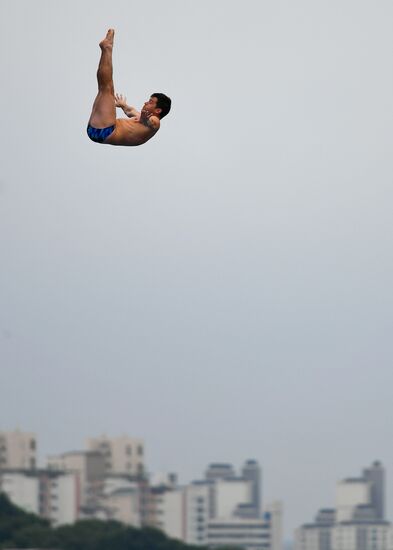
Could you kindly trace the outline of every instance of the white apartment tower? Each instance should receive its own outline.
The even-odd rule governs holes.
[[[98,451],[104,456],[105,462],[105,469],[107,474],[116,474],[140,477],[144,475],[145,470],[144,457],[144,444],[142,439],[125,436],[114,438],[109,438],[105,436],[95,438],[90,438],[87,443],[88,449],[92,451]]]
[[[32,470],[36,468],[37,462],[36,436],[32,433],[27,433],[17,430],[13,432],[0,432],[0,469],[17,469]]]
[[[337,483],[336,490],[336,522],[350,521],[352,519],[356,509],[360,506],[365,506],[370,504],[371,500],[371,485],[369,481],[363,478],[348,478]]]
[[[214,500],[214,483],[204,480],[196,481],[185,487],[185,523],[186,527],[185,542],[191,545],[207,545],[207,528],[210,517],[212,517],[212,507]]]
[[[39,481],[37,476],[27,475],[27,473],[20,470],[2,470],[0,476],[0,491],[6,495],[13,504],[30,513],[39,515],[40,511]]]
[[[0,471],[0,491],[6,494],[12,503],[28,512],[33,513],[49,520],[55,526],[74,523],[78,518],[78,482],[77,475],[69,472],[44,470],[17,470],[9,469]]]
[[[239,514],[239,508],[243,505],[249,506],[252,501],[252,490],[251,483],[247,480],[241,478],[233,477],[235,478],[221,479],[216,480],[214,487],[214,505],[213,512],[214,516],[218,518],[232,517]]]

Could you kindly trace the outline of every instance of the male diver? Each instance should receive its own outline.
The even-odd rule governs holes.
[[[126,98],[121,94],[115,95],[113,81],[112,53],[114,38],[114,29],[109,29],[105,38],[100,42],[101,54],[97,73],[98,93],[94,102],[87,129],[87,133],[91,140],[98,143],[127,146],[135,146],[143,144],[153,137],[159,129],[161,119],[169,113],[171,106],[171,99],[163,93],[153,93],[149,100],[145,102],[141,112],[126,104]],[[116,118],[116,107],[122,108],[128,118]]]

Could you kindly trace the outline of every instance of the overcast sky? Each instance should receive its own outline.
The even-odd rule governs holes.
[[[20,429],[38,433],[41,461],[49,454],[83,447],[87,436],[128,434],[145,438],[149,471],[178,471],[182,483],[201,476],[209,461],[228,461],[239,467],[246,458],[258,458],[264,470],[264,500],[279,499],[284,501],[286,535],[303,522],[310,521],[319,507],[334,505],[334,484],[379,457],[393,476],[392,398],[393,260],[392,246],[393,112],[393,3],[389,0],[189,1],[102,1],[0,0],[1,89],[0,185],[0,430]],[[114,72],[116,91],[125,93],[130,104],[140,107],[153,91],[171,95],[174,106],[154,140],[138,148],[117,148],[92,143],[84,132],[95,94],[100,41],[109,27],[115,27]],[[388,517],[393,519],[393,485],[388,486]]]

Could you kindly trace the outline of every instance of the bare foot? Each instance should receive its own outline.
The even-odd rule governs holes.
[[[106,36],[99,44],[100,48],[103,49],[107,48],[111,48],[113,47],[114,35],[114,29],[109,29]]]

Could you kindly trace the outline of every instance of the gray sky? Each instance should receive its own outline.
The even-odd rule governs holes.
[[[208,462],[225,460],[239,466],[245,458],[256,457],[264,468],[264,498],[284,500],[286,533],[312,518],[318,507],[334,504],[334,483],[377,458],[393,473],[392,400],[393,257],[392,250],[393,4],[389,1],[207,1],[171,0],[167,2],[0,0],[1,91],[0,236],[0,429],[20,428],[38,433],[41,456],[82,447],[87,436],[129,434],[145,438],[149,470],[177,471],[183,483],[200,476]],[[117,148],[93,144],[84,132],[96,90],[95,74],[99,55],[98,42],[110,26],[115,27],[114,71],[116,89],[138,108],[153,91],[164,91],[173,98],[173,108],[155,139],[140,148]],[[388,487],[388,516],[392,517],[393,486]]]

